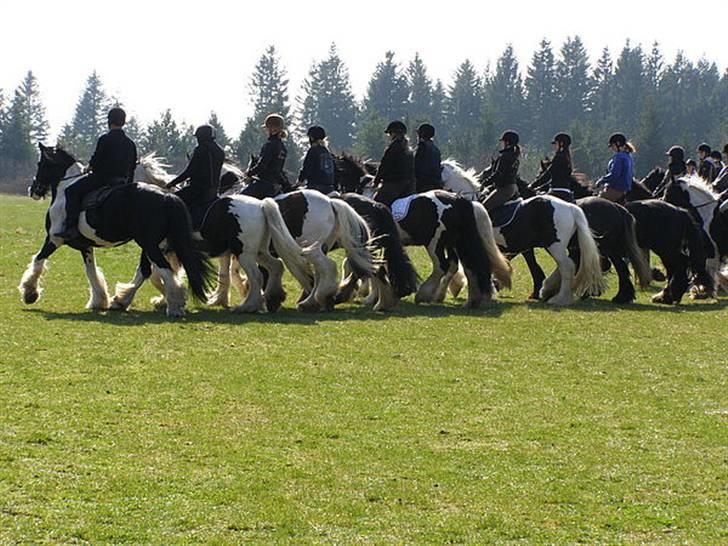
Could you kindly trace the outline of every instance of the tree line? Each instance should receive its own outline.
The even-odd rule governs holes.
[[[544,38],[523,71],[509,44],[493,66],[478,67],[468,58],[457,66],[449,83],[433,78],[419,55],[404,63],[388,50],[371,75],[364,97],[358,101],[352,91],[348,69],[333,43],[326,57],[313,63],[295,98],[290,97],[287,73],[274,46],[268,47],[257,62],[248,83],[254,109],[237,138],[228,135],[214,111],[207,121],[217,129],[218,140],[230,156],[245,166],[251,153],[257,153],[264,139],[260,126],[268,112],[282,113],[293,130],[288,140],[290,170],[297,170],[303,152],[305,129],[311,125],[324,125],[334,151],[350,151],[364,157],[379,158],[386,144],[383,130],[389,120],[403,119],[413,133],[417,125],[426,121],[434,124],[444,157],[452,157],[469,167],[483,168],[490,162],[500,133],[507,128],[519,131],[524,147],[523,173],[527,179],[535,176],[539,159],[549,153],[552,134],[568,130],[574,139],[573,153],[576,169],[595,177],[603,171],[607,160],[606,140],[611,132],[624,131],[637,146],[636,169],[641,174],[663,162],[666,148],[674,144],[683,145],[690,155],[702,140],[719,147],[728,141],[728,69],[721,74],[715,63],[703,58],[694,63],[680,52],[668,63],[656,42],[649,51],[627,41],[615,59],[606,47],[593,64],[581,39],[577,36],[569,37],[557,50]],[[30,70],[12,94],[6,96],[0,89],[0,183],[31,175],[37,158],[36,143],[48,137],[48,125],[36,77]],[[79,159],[88,160],[98,136],[106,130],[105,112],[113,105],[125,106],[119,98],[108,96],[96,71],[89,76],[70,120],[61,130],[58,141]],[[177,121],[169,108],[144,127],[131,117],[125,131],[137,142],[141,152],[154,151],[167,158],[174,169],[181,169],[194,145],[193,126]]]

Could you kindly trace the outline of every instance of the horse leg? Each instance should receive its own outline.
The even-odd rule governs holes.
[[[619,282],[619,286],[618,293],[612,298],[612,302],[621,304],[633,302],[636,296],[634,286],[631,280],[628,266],[624,258],[616,254],[610,254],[609,258],[614,266],[618,276]]]
[[[227,308],[229,304],[231,257],[231,252],[226,252],[219,257],[218,276],[218,284],[215,292],[208,300],[208,305],[214,306],[218,305]]]
[[[354,274],[350,266],[347,258],[343,259],[342,268],[344,277],[338,289],[336,297],[336,303],[342,303],[352,301],[358,285],[358,278]]]
[[[687,290],[689,282],[687,274],[688,258],[678,251],[672,251],[671,255],[661,255],[660,257],[666,269],[668,282],[666,286],[658,293],[651,298],[653,303],[665,304],[669,305],[675,303],[679,303],[682,297]]]
[[[477,274],[471,269],[466,267],[464,270],[468,283],[468,297],[464,305],[465,308],[470,308],[474,309],[479,307],[484,300],[484,296],[480,288]],[[493,298],[490,294],[485,298],[488,302]]]
[[[438,303],[442,303],[446,296],[449,285],[459,270],[459,261],[448,255],[449,263],[446,271],[440,282],[434,297],[434,301]],[[466,275],[468,281],[471,279]]]
[[[466,277],[461,267],[459,267],[456,273],[452,277],[449,284],[449,289],[451,294],[453,298],[457,298],[460,293],[465,286],[467,281]]]
[[[546,277],[544,272],[538,263],[535,257],[535,253],[533,249],[528,249],[522,253],[524,259],[532,276],[533,286],[532,292],[528,299],[533,300],[538,300],[542,288]]]
[[[548,247],[548,251],[557,264],[558,273],[558,277],[560,284],[557,294],[547,299],[544,296],[544,290],[546,290],[548,281],[555,275],[553,274],[544,283],[542,291],[542,296],[548,304],[562,306],[570,305],[573,301],[573,293],[572,288],[576,267],[573,260],[569,255],[565,243],[557,242]]]
[[[336,263],[325,255],[320,245],[318,245],[309,252],[308,257],[313,266],[314,272],[314,283],[313,288],[308,296],[296,306],[300,311],[314,312],[323,309],[330,310],[333,306],[338,285],[336,279],[337,272]]]
[[[435,237],[426,248],[432,262],[432,271],[429,277],[420,286],[415,296],[415,303],[427,303],[433,301],[441,279],[445,273],[449,265],[444,250],[444,246],[439,244],[440,237]]]
[[[85,271],[89,282],[90,292],[90,298],[85,307],[90,310],[105,310],[109,308],[109,301],[107,285],[105,278],[101,270],[96,266],[94,250],[92,246],[81,251],[84,262]]]
[[[55,250],[59,247],[47,236],[41,250],[34,256],[23,275],[20,284],[18,288],[21,293],[22,297],[24,303],[29,304],[35,303],[39,299],[43,289],[39,287],[40,279],[45,268],[45,262]]]
[[[247,278],[248,291],[246,296],[242,303],[232,308],[233,312],[242,313],[258,313],[264,311],[264,302],[262,290],[263,284],[263,274],[258,266],[255,256],[249,248],[243,248],[243,252],[236,257],[237,261],[245,273]],[[234,271],[233,275],[239,274]]]
[[[269,272],[269,277],[264,290],[264,296],[267,310],[270,312],[276,312],[286,298],[286,293],[283,287],[282,280],[284,269],[283,262],[279,259],[274,257],[269,251],[269,244],[261,247],[262,249],[258,257],[260,264]]]
[[[395,306],[398,300],[395,296],[392,286],[389,283],[384,268],[380,267],[375,275],[371,277],[372,288],[373,288],[372,292],[377,294],[377,300],[373,306],[373,311],[385,311]]]
[[[142,250],[139,263],[133,279],[130,283],[117,283],[115,290],[115,294],[110,305],[110,309],[115,310],[125,310],[129,308],[137,291],[141,287],[145,280],[151,276],[152,272],[151,264],[145,253]],[[160,279],[157,275],[156,279]]]
[[[181,317],[185,315],[186,297],[186,292],[184,286],[179,282],[179,278],[174,270],[163,254],[159,247],[153,246],[145,250],[150,261],[156,266],[164,288],[164,293],[167,304],[166,314],[170,317]]]

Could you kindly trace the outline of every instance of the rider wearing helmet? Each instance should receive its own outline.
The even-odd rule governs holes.
[[[726,144],[723,149],[723,156],[726,160],[717,176],[716,177],[714,183],[714,190],[720,192],[724,192],[728,187],[728,144]]]
[[[194,134],[198,143],[185,170],[167,184],[167,188],[171,188],[188,179],[190,184],[175,193],[185,202],[190,212],[208,204],[215,199],[217,194],[222,166],[226,155],[223,150],[215,141],[215,129],[209,125],[202,125],[197,128]]]
[[[661,197],[669,183],[673,181],[678,177],[683,176],[687,174],[687,165],[685,161],[685,154],[684,149],[680,146],[672,146],[666,153],[669,158],[668,166],[662,181],[658,186],[653,193],[655,197]]]
[[[334,159],[326,145],[326,132],[321,126],[313,126],[308,129],[307,134],[309,139],[310,147],[304,159],[302,168],[297,179],[299,184],[305,184],[306,188],[316,190],[328,195],[336,190],[334,175]]]
[[[121,107],[114,107],[108,112],[107,117],[109,132],[103,135],[98,139],[96,148],[89,162],[90,175],[75,182],[69,186],[65,193],[66,199],[66,225],[64,231],[53,235],[68,240],[79,237],[78,226],[78,218],[81,211],[82,198],[87,194],[104,186],[114,186],[132,182],[137,162],[137,151],[134,142],[126,136],[122,128],[126,122],[126,113]]]
[[[443,184],[441,174],[442,169],[440,151],[433,141],[435,130],[431,124],[427,123],[423,123],[417,128],[418,142],[414,157],[414,171],[416,183],[416,193],[420,193],[436,189],[443,189]]]
[[[268,139],[263,146],[257,160],[247,171],[247,176],[256,179],[247,186],[241,193],[262,199],[266,197],[272,197],[290,189],[290,185],[284,170],[285,161],[287,156],[287,150],[283,141],[287,136],[284,118],[278,114],[269,114],[262,125],[267,130]]]
[[[632,188],[633,174],[633,160],[631,154],[635,152],[634,146],[629,142],[623,133],[613,133],[609,139],[609,147],[614,153],[608,164],[607,173],[596,182],[597,187],[602,186],[599,196],[614,202],[621,201],[624,197]]]
[[[554,149],[554,156],[542,173],[530,187],[535,192],[550,186],[548,193],[569,202],[574,202],[572,187],[572,162],[570,150],[571,138],[567,133],[557,133],[552,140],[552,145]]]
[[[490,171],[489,175],[483,180],[482,186],[494,185],[495,189],[488,195],[483,204],[487,210],[491,211],[516,197],[518,193],[517,181],[518,177],[519,159],[521,152],[519,144],[519,137],[517,133],[509,130],[504,132],[500,139],[501,148],[499,155]]]
[[[713,182],[717,175],[715,164],[710,156],[712,151],[710,146],[704,142],[698,148],[699,165],[698,170],[698,175],[709,183]]]
[[[391,141],[384,153],[373,184],[380,184],[374,196],[374,200],[390,206],[396,200],[411,195],[415,192],[414,167],[413,155],[406,136],[407,129],[404,123],[400,121],[393,121],[387,126],[385,133],[390,136]]]

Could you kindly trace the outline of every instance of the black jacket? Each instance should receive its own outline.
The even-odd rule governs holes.
[[[699,162],[698,175],[712,184],[717,175],[716,168],[714,163],[711,158],[707,157]]]
[[[307,182],[307,188],[316,189],[327,194],[335,190],[335,182],[334,178],[335,172],[334,158],[329,151],[324,145],[314,145],[309,148],[304,159],[303,165],[298,177],[299,183]]]
[[[493,185],[497,188],[512,185],[517,185],[518,176],[519,160],[513,148],[506,148],[501,151],[492,168],[490,174],[483,180],[483,186]]]
[[[547,167],[536,180],[530,188],[536,190],[544,188],[548,185],[552,188],[572,190],[572,166],[567,157],[565,152],[560,150],[556,152],[553,158]]]
[[[89,162],[92,172],[102,180],[106,181],[116,178],[123,178],[132,183],[137,161],[137,151],[134,142],[126,136],[122,129],[112,129],[98,139],[96,148]]]
[[[685,175],[687,172],[687,167],[685,161],[676,160],[671,160],[666,171],[662,181],[660,183],[655,189],[653,195],[657,197],[661,197],[666,189],[668,184],[676,178]]]
[[[394,183],[411,185],[414,191],[414,164],[412,151],[409,147],[406,139],[402,138],[394,138],[385,151],[379,166],[375,180],[375,184],[381,182],[384,184]]]
[[[219,185],[220,175],[223,162],[224,162],[225,154],[221,147],[214,141],[206,141],[198,144],[185,170],[172,181],[168,185],[175,185],[187,179],[190,179],[190,185],[201,190],[209,191],[214,190],[216,194]]]
[[[432,140],[422,140],[418,144],[414,157],[414,170],[417,192],[428,191],[432,189],[442,189],[442,180],[441,173],[442,169],[441,162],[441,155],[438,148]]]
[[[283,169],[287,155],[287,150],[279,135],[271,135],[262,148],[258,160],[248,171],[249,176],[258,178],[262,181],[273,184],[277,184],[284,188],[288,187],[289,183]]]

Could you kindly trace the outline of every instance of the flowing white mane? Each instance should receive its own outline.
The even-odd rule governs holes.
[[[480,186],[474,169],[465,169],[455,160],[450,158],[442,161],[442,176],[444,188],[455,193],[468,194],[474,194],[479,192]]]
[[[151,152],[140,158],[139,165],[142,169],[143,173],[141,181],[163,187],[175,177],[167,172],[171,166],[166,163],[166,159],[156,155],[156,152]]]
[[[221,174],[224,174],[229,172],[235,175],[239,180],[243,180],[245,177],[245,173],[238,165],[231,161],[226,159],[223,164]]]
[[[696,193],[705,199],[718,201],[719,196],[713,189],[707,181],[695,174],[693,175],[687,175],[679,178],[678,180],[683,183],[686,190],[692,194]]]

